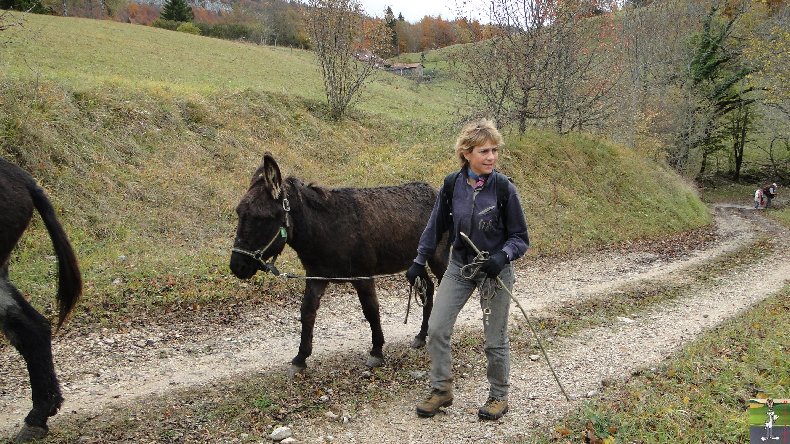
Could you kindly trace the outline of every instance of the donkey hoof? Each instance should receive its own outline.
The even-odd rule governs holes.
[[[288,373],[288,377],[292,379],[298,375],[303,375],[304,371],[305,371],[306,367],[299,366],[294,364],[289,365]]]
[[[410,344],[410,348],[414,349],[418,349],[423,347],[427,344],[425,338],[421,337],[420,335],[416,335],[413,339]]]
[[[48,430],[46,428],[37,426],[31,426],[25,423],[22,428],[15,437],[14,443],[26,443],[31,441],[38,440],[44,438],[48,434]]]
[[[383,358],[371,355],[368,355],[366,366],[369,368],[381,367],[384,363],[384,359]]]

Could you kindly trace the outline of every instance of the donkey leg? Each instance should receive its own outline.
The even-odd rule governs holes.
[[[415,349],[425,346],[427,337],[428,325],[433,306],[435,289],[433,282],[430,279],[427,284],[426,297],[425,304],[423,308],[423,316],[420,331],[411,342],[410,346]],[[449,257],[449,247],[444,240],[435,253],[433,258],[429,259],[428,264],[435,277],[437,277],[439,284],[448,265]]]
[[[366,363],[367,367],[372,368],[383,365],[384,359],[383,351],[384,339],[379,310],[379,302],[375,290],[375,284],[373,280],[361,280],[359,281],[353,281],[352,284],[357,291],[364,315],[370,325],[372,333],[372,348],[370,352]]]
[[[298,354],[292,359],[289,371],[290,376],[300,373],[307,367],[306,360],[312,353],[312,346],[315,322],[317,311],[320,306],[320,300],[328,284],[328,281],[314,280],[308,280],[305,289],[300,311],[301,317],[301,336]]]
[[[0,322],[4,333],[10,342],[18,351],[26,362],[31,384],[33,407],[26,417],[24,426],[15,438],[15,442],[25,442],[44,437],[48,432],[47,421],[49,417],[55,415],[62,404],[63,400],[55,372],[51,347],[51,328],[48,321],[33,308],[9,282],[0,279]]]
[[[428,328],[428,323],[433,306],[434,294],[435,288],[433,282],[429,279],[427,283],[425,303],[423,307],[422,320],[419,333],[415,336],[410,344],[410,347],[416,349],[424,347],[426,345],[426,341]]]

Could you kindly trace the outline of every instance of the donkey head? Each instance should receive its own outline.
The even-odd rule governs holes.
[[[283,182],[280,170],[271,153],[266,152],[260,165],[254,173],[248,190],[241,200],[236,209],[238,216],[238,223],[230,265],[231,270],[238,278],[247,279],[251,277],[263,266],[264,262],[282,252],[287,240],[287,214],[288,206],[283,186]]]

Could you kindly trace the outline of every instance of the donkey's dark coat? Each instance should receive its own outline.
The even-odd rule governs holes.
[[[59,263],[59,281],[57,297],[59,308],[58,328],[62,325],[81,294],[82,286],[80,273],[74,253],[51,204],[44,192],[26,171],[0,158],[0,326],[11,344],[18,350],[26,362],[31,383],[33,407],[25,419],[25,425],[16,438],[16,443],[40,438],[47,434],[47,418],[56,414],[63,400],[54,368],[51,347],[51,328],[48,320],[34,309],[8,280],[8,263],[12,250],[30,222],[34,208],[38,210],[50,235]]]
[[[271,154],[267,153],[254,175],[249,188],[237,207],[239,219],[234,248],[254,252],[271,243],[262,256],[264,261],[280,253],[287,242],[276,234],[281,227],[286,227],[288,244],[295,250],[308,276],[335,278],[366,276],[395,273],[408,268],[416,254],[418,241],[430,215],[437,193],[426,183],[412,183],[389,187],[327,189],[305,184],[293,177],[283,180],[278,166]],[[292,371],[306,368],[306,359],[311,355],[314,325],[321,297],[330,281],[307,279],[301,309],[302,334],[298,354],[292,360]],[[365,316],[372,328],[372,345],[368,366],[380,365],[383,359],[382,349],[384,341],[379,314],[379,305],[373,280],[353,280]],[[230,268],[238,278],[247,279],[256,273],[261,264],[250,256],[235,252],[231,254]],[[423,345],[427,334],[427,324],[433,302],[433,284],[429,283],[428,297],[423,310],[423,322],[414,344]],[[443,244],[428,264],[436,276],[442,276],[447,266],[448,246]],[[290,211],[284,210],[283,199],[290,203]]]

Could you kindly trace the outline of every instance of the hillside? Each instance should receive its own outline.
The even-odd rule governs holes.
[[[0,142],[3,156],[29,169],[49,192],[74,243],[85,275],[86,292],[76,318],[87,323],[123,321],[127,316],[165,307],[176,309],[232,300],[269,300],[276,293],[299,294],[302,285],[258,276],[247,286],[230,275],[227,264],[235,227],[234,209],[264,151],[272,151],[287,173],[324,186],[368,186],[424,179],[437,187],[445,173],[455,167],[451,151],[460,118],[456,113],[463,89],[448,79],[419,85],[381,72],[354,111],[343,123],[331,123],[325,118],[321,80],[308,52],[235,43],[134,25],[31,15],[23,29],[14,29],[2,53],[0,89]],[[563,137],[538,131],[520,137],[505,129],[506,147],[500,168],[514,179],[525,203],[534,245],[532,255],[555,255],[694,229],[710,222],[710,216],[694,190],[669,170],[626,149],[583,134]],[[52,266],[49,241],[37,217],[13,259],[10,278],[41,307],[50,307],[53,281],[46,273]],[[280,269],[299,271],[294,255],[286,254]]]
[[[310,52],[296,49],[248,44],[185,34],[152,27],[80,18],[69,18],[28,14],[23,27],[10,28],[3,34],[10,43],[3,46],[0,69],[10,76],[64,82],[78,89],[91,89],[101,85],[112,85],[127,89],[145,89],[168,94],[202,94],[243,89],[288,94],[312,100],[324,101],[324,93],[319,69]],[[439,85],[424,89],[410,81],[389,74],[379,73],[366,91],[361,109],[370,113],[384,113],[390,118],[409,119],[415,113],[446,123],[450,118],[459,88],[452,85],[453,92]]]

